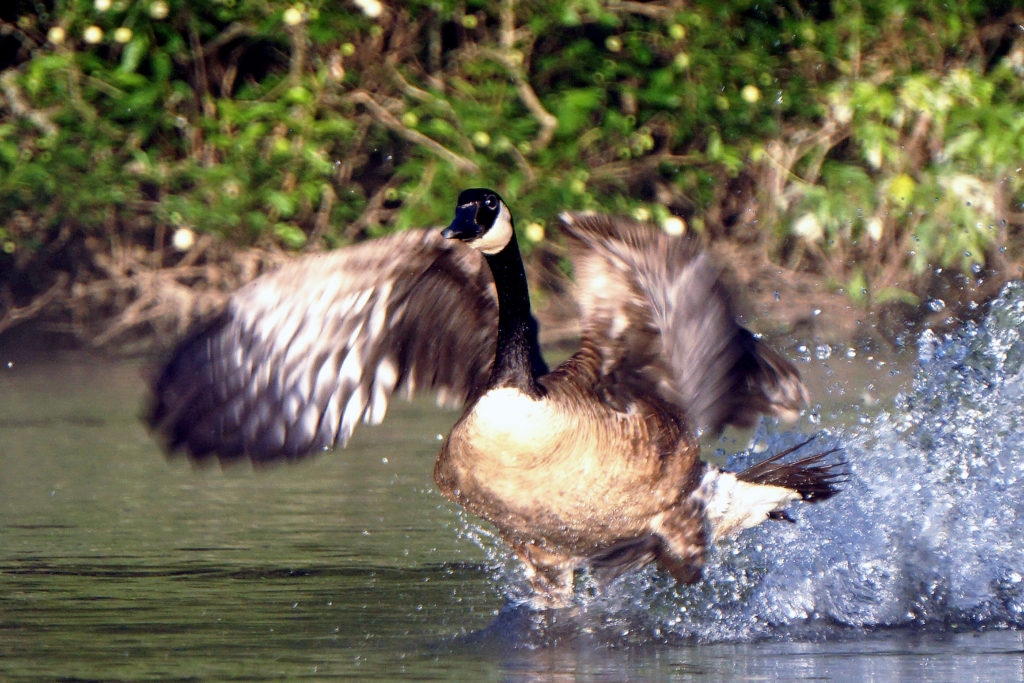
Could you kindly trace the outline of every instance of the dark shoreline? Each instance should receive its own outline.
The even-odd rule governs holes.
[[[948,333],[966,322],[983,318],[993,300],[1007,282],[1022,275],[991,272],[970,280],[957,272],[935,282],[932,295],[917,303],[891,302],[866,308],[857,304],[841,290],[829,286],[820,274],[791,270],[766,261],[755,251],[734,243],[716,242],[709,247],[736,295],[740,315],[746,325],[782,349],[792,349],[802,344],[842,346],[899,353],[912,345],[925,328]],[[130,325],[118,317],[128,306],[114,307],[110,301],[74,298],[75,284],[32,316],[0,331],[0,353],[19,354],[21,348],[33,355],[58,351],[89,351],[113,358],[160,356],[193,325],[218,308],[232,291],[286,259],[301,257],[254,249],[231,252],[224,244],[209,250],[201,260],[208,276],[174,284],[190,291],[188,304]],[[547,349],[570,348],[579,336],[572,290],[551,268],[552,256],[557,257],[557,249],[528,261],[536,314],[541,324],[541,338]],[[109,283],[94,278],[89,286],[126,286],[109,277]],[[108,334],[115,324],[125,329],[121,334]],[[161,275],[156,268],[145,276]],[[172,268],[167,268],[166,277],[173,278]]]

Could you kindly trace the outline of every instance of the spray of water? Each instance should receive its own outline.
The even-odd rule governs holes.
[[[818,446],[841,446],[849,467],[849,480],[840,495],[820,505],[801,505],[790,508],[798,524],[766,523],[713,550],[701,584],[681,587],[651,569],[618,579],[609,589],[582,597],[575,618],[617,643],[686,640],[714,641],[782,637],[828,637],[869,629],[895,627],[944,630],[1024,627],[1024,283],[1008,284],[982,325],[970,324],[945,339],[926,331],[919,341],[919,356],[912,387],[889,407],[851,428],[826,431]],[[480,538],[511,601],[523,597],[522,580],[492,540]],[[806,437],[799,434],[777,434],[764,427],[755,438],[775,453]],[[728,469],[740,469],[766,456],[764,452],[734,457]]]

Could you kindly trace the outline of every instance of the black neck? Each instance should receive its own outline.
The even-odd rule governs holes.
[[[494,278],[498,299],[499,319],[497,336],[496,353],[487,388],[514,387],[536,398],[543,393],[537,382],[537,377],[546,371],[538,347],[536,326],[531,315],[527,279],[515,234],[499,253],[485,256]]]

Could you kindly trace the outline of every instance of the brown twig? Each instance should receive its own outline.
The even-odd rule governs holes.
[[[307,244],[307,249],[314,248],[321,240],[329,227],[330,219],[330,215],[337,196],[333,188],[330,184],[324,184],[323,189],[323,195],[316,215],[313,222],[313,229]]]
[[[47,135],[54,136],[57,132],[57,127],[50,119],[46,112],[31,108],[21,95],[16,82],[18,71],[12,68],[0,73],[0,86],[11,110],[14,114],[27,119],[35,125]]]
[[[404,198],[403,203],[407,206],[414,206],[421,202],[430,191],[437,171],[437,161],[431,160],[422,174],[416,188]]]
[[[251,26],[238,22],[234,22],[228,26],[215,37],[202,46],[198,53],[204,57],[209,57],[217,50],[224,45],[239,37],[250,37],[258,34]]]
[[[69,276],[65,273],[60,273],[54,283],[44,293],[35,296],[27,306],[14,307],[13,297],[9,289],[5,289],[0,297],[3,301],[3,313],[0,317],[0,333],[21,321],[35,316],[52,303],[60,296],[66,293]]]
[[[603,177],[619,179],[627,177],[636,172],[638,168],[647,169],[666,163],[682,166],[692,166],[705,165],[709,163],[704,157],[698,154],[683,154],[661,153],[646,156],[638,159],[610,162],[592,168],[590,172],[592,177]]]
[[[417,87],[408,82],[394,64],[394,60],[389,56],[386,65],[389,76],[395,81],[401,90],[414,99],[442,109],[448,114],[455,118],[455,112],[449,102],[441,98],[435,96],[428,91]]]
[[[625,0],[611,0],[605,7],[610,11],[614,11],[645,16],[655,19],[665,19],[670,17],[681,7],[682,3],[677,2],[668,4],[661,4],[654,2],[637,2]]]
[[[457,166],[463,172],[474,174],[479,173],[479,166],[474,162],[450,150],[436,141],[419,132],[404,125],[382,106],[368,93],[362,90],[356,90],[348,95],[346,99],[364,105],[376,120],[410,142],[425,147],[438,156]]]
[[[393,184],[398,181],[393,178],[390,182],[383,184],[369,199],[366,205],[358,218],[347,226],[344,232],[345,236],[352,238],[356,236],[360,230],[368,228],[374,223],[376,215],[382,208],[388,192],[393,189]]]
[[[524,70],[519,60],[512,58],[515,53],[512,47],[503,45],[501,49],[497,49],[478,47],[466,50],[461,57],[469,59],[478,54],[494,60],[501,65],[512,79],[522,103],[539,124],[540,130],[530,146],[533,151],[543,150],[550,144],[558,124],[558,119],[545,108],[524,74]],[[502,34],[510,40],[514,33],[514,27],[502,25]],[[502,12],[502,21],[511,20],[511,13]]]

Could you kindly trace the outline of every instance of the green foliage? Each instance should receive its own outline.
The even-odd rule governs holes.
[[[300,248],[312,241],[330,246],[394,229],[444,222],[461,187],[490,185],[502,192],[525,221],[550,222],[562,209],[606,209],[665,219],[674,214],[711,237],[755,241],[777,260],[819,268],[858,300],[909,299],[912,279],[936,266],[962,268],[985,263],[1018,234],[1024,189],[1018,167],[1024,155],[1024,45],[1000,11],[986,3],[897,2],[759,3],[742,0],[682,5],[562,0],[515,4],[513,16],[494,3],[415,0],[407,3],[261,2],[158,0],[54,0],[48,11],[26,14],[17,20],[18,54],[0,75],[0,216],[1,258],[42,249],[61,231],[150,245],[182,226],[237,241]]]

